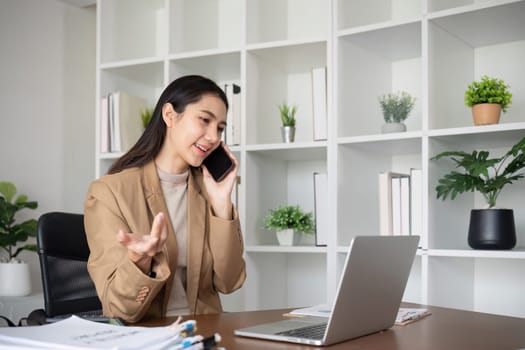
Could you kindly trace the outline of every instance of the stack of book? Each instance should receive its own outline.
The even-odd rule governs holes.
[[[224,86],[224,90],[226,94],[229,105],[229,108],[227,114],[227,126],[225,131],[223,134],[223,140],[226,144],[231,145],[239,145],[241,142],[241,88],[238,84],[232,83],[225,83]]]
[[[411,169],[409,174],[390,171],[379,173],[379,201],[380,235],[421,235],[422,227],[422,178],[420,169]]]
[[[142,132],[141,112],[147,108],[147,100],[141,97],[134,96],[122,91],[114,91],[100,98],[100,152],[104,153],[109,152],[124,152],[130,149],[136,143]]]

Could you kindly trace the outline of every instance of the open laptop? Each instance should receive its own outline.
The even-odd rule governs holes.
[[[256,338],[322,346],[329,345],[388,329],[394,325],[397,314],[408,279],[419,241],[419,236],[357,236],[351,242],[336,295],[332,310],[328,318],[311,316],[290,319],[234,330],[234,335]]]

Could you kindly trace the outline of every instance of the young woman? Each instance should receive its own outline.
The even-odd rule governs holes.
[[[91,253],[88,262],[88,270],[95,284],[105,315],[135,322],[148,318],[158,318],[164,316],[203,313],[217,313],[222,311],[219,293],[230,293],[241,287],[246,277],[245,263],[243,259],[243,240],[237,213],[231,201],[231,192],[235,183],[238,163],[235,157],[221,141],[221,135],[226,126],[227,99],[223,91],[212,81],[204,77],[192,75],[176,79],[162,93],[155,108],[152,120],[136,144],[112,165],[107,175],[96,180],[90,185],[85,202],[85,226]],[[216,147],[224,147],[234,163],[233,170],[220,182],[216,183],[202,162]]]

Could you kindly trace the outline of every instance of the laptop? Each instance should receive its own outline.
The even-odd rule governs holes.
[[[344,266],[333,306],[329,317],[308,316],[288,319],[234,330],[234,334],[239,336],[296,343],[320,346],[330,345],[384,330],[393,327],[404,292],[419,242],[419,236],[357,236],[351,242]]]

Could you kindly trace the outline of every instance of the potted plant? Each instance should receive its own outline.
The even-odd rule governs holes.
[[[153,111],[155,111],[151,108],[146,108],[142,110],[140,115],[142,123],[143,129],[143,130],[146,129],[146,128],[150,122],[153,116]]]
[[[406,131],[406,125],[403,123],[407,118],[414,106],[415,102],[415,98],[405,91],[399,91],[399,92],[384,94],[379,97],[379,101],[382,111],[385,123],[382,127],[382,133],[401,132]]]
[[[296,120],[295,116],[297,111],[297,107],[295,105],[291,106],[284,102],[278,106],[279,111],[282,124],[281,128],[281,132],[283,141],[287,143],[294,142],[295,134],[295,130]]]
[[[516,243],[516,236],[513,213],[513,209],[496,209],[496,201],[504,186],[523,178],[525,175],[522,170],[525,166],[525,136],[501,157],[489,158],[489,151],[474,151],[470,153],[459,151],[449,151],[443,152],[430,159],[437,161],[443,158],[449,158],[455,163],[457,168],[463,168],[464,172],[452,171],[440,178],[436,188],[437,198],[446,199],[449,195],[452,200],[460,193],[477,191],[483,195],[487,202],[487,209],[472,209],[471,213],[468,237],[468,244],[475,249],[512,249]]]
[[[37,221],[35,219],[31,219],[21,222],[16,222],[15,216],[17,212],[25,208],[32,209],[37,209],[38,203],[34,201],[29,201],[27,196],[23,194],[16,196],[17,192],[16,186],[10,182],[0,182],[0,247],[8,255],[0,260],[0,295],[13,296],[20,296],[29,294],[31,290],[29,268],[28,264],[18,259],[19,253],[25,250],[36,251],[37,247],[36,244],[26,244],[21,246],[17,246],[18,243],[27,241],[29,237],[35,237]]]
[[[501,112],[506,112],[508,107],[512,101],[512,95],[507,84],[501,79],[489,77],[485,75],[480,79],[482,80],[472,82],[466,89],[464,98],[466,106],[471,107],[474,123],[476,125],[498,124],[500,118]]]
[[[265,227],[271,230],[275,230],[278,240],[281,245],[296,245],[300,240],[300,233],[310,234],[314,232],[313,214],[310,212],[306,213],[298,206],[284,205],[270,210],[265,219]]]

